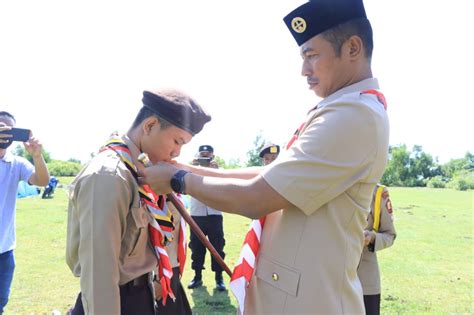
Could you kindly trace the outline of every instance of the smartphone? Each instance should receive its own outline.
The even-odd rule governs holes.
[[[207,157],[201,157],[197,159],[198,164],[201,166],[209,166],[212,159]]]
[[[12,142],[15,141],[26,142],[29,140],[31,132],[29,129],[15,128],[10,129],[12,130],[5,130],[0,132],[6,134],[10,134],[13,136],[10,138],[5,138]]]

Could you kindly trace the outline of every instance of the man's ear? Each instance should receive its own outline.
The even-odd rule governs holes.
[[[146,118],[143,123],[142,126],[142,130],[145,135],[149,135],[153,127],[159,127],[160,125],[160,124],[157,118],[153,116],[149,116],[151,117]]]
[[[346,42],[344,46],[350,59],[353,60],[360,58],[363,54],[363,44],[361,39],[359,36],[353,35]]]

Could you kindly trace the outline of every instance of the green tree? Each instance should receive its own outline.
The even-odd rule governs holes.
[[[51,176],[76,176],[79,172],[81,170],[82,166],[80,163],[67,161],[53,160],[51,162],[47,163],[47,166]]]
[[[447,179],[451,179],[456,176],[455,175],[464,170],[470,171],[474,171],[474,155],[467,151],[464,157],[465,158],[453,159],[441,166],[442,173]]]
[[[424,152],[421,145],[415,145],[411,153],[410,158],[410,162],[409,166],[410,174],[409,179],[407,183],[404,183],[408,186],[425,186],[427,181],[432,177],[439,175],[441,173],[438,165],[434,161],[433,157],[429,154]]]
[[[227,162],[222,158],[218,156],[215,156],[214,159],[217,163],[219,167],[219,168],[228,169],[232,169],[239,168],[241,167],[239,159],[230,159],[229,162]]]
[[[26,150],[23,145],[18,144],[12,151],[13,154],[19,156],[26,158],[26,159],[32,163],[33,163],[33,159],[31,155]],[[42,149],[42,154],[45,161],[47,163],[51,161],[50,153],[48,152],[43,148]]]
[[[407,149],[406,145],[393,146],[389,147],[389,161],[381,181],[383,184],[391,186],[407,186],[411,187],[416,186],[425,186],[427,182],[430,178],[442,174],[439,167],[431,155],[423,151],[422,146],[418,145],[414,145],[412,152]]]
[[[259,156],[259,154],[263,147],[265,143],[265,141],[263,138],[261,130],[257,135],[253,143],[254,145],[252,149],[247,152],[247,159],[248,157],[246,164],[247,167],[254,166],[259,166],[263,165],[261,160]]]
[[[389,148],[389,159],[388,164],[384,173],[381,180],[382,184],[390,186],[403,186],[404,181],[409,177],[409,170],[410,154],[405,145],[391,146]]]

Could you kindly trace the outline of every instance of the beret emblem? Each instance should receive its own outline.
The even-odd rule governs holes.
[[[296,17],[292,19],[291,25],[293,30],[298,33],[303,33],[306,29],[306,22],[303,18],[299,17]]]

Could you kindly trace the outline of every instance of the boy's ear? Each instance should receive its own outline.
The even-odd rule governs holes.
[[[146,118],[143,123],[142,128],[145,135],[148,135],[151,131],[151,130],[154,126],[158,126],[159,128],[159,122],[157,118],[153,116]]]

